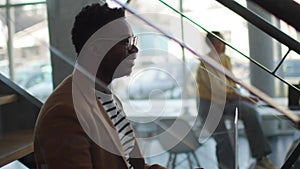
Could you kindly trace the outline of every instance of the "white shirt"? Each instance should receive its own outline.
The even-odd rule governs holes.
[[[104,108],[110,118],[116,129],[125,154],[126,159],[130,169],[133,169],[133,166],[130,164],[129,159],[129,155],[132,150],[133,150],[135,142],[135,136],[132,128],[130,123],[125,114],[113,97],[112,94],[106,94],[102,92],[96,90],[96,95],[98,99]]]

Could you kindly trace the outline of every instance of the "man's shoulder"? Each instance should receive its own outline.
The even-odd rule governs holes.
[[[68,76],[61,84],[57,86],[50,96],[48,98],[44,104],[41,110],[41,112],[51,110],[65,109],[66,110],[71,109],[73,104],[72,103],[72,81]]]
[[[57,87],[55,88],[54,92],[57,90],[61,89],[64,88],[62,89],[66,88],[70,88],[71,90],[72,86],[72,78],[73,80],[72,75],[68,75],[70,76],[65,77],[65,79],[61,81]]]

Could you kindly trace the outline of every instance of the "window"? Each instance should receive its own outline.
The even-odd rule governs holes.
[[[46,2],[46,0],[10,0],[11,5],[12,4],[25,3],[33,3]]]
[[[47,19],[46,4],[46,0],[0,0],[0,37],[5,37],[0,39],[0,72],[30,92],[30,88],[20,85],[29,80],[28,78],[33,76],[37,71],[42,73],[42,67],[49,67],[50,63],[50,53],[48,48],[49,44],[48,24]],[[33,86],[46,82],[41,79],[41,81],[31,81],[30,87],[35,87]],[[47,77],[47,83],[51,83],[50,89],[40,89],[43,90],[52,91],[52,82]],[[37,95],[34,95],[38,98],[41,98]],[[49,73],[50,77],[51,73]]]

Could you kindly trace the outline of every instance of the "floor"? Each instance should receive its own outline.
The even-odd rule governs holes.
[[[290,134],[288,135],[283,135],[268,137],[271,147],[273,151],[269,157],[278,168],[279,168],[283,165],[285,157],[290,146],[295,139],[295,135]],[[141,141],[140,145],[145,155],[146,162],[150,164],[157,163],[165,166],[167,162],[168,158],[168,154],[163,150],[158,140],[154,139],[153,140]],[[196,150],[196,153],[200,162],[202,168],[207,169],[217,169],[217,163],[215,155],[215,143],[213,139],[208,139],[200,148]],[[250,155],[249,146],[246,138],[243,135],[238,137],[238,153],[239,169],[248,169],[254,160]],[[188,164],[185,155],[182,155],[177,158],[177,165],[176,169],[184,169],[188,168]],[[6,166],[0,169],[28,169],[17,161],[16,161]],[[194,165],[193,168],[200,167],[195,165]]]
[[[280,135],[282,136],[269,137],[268,139],[270,143],[271,147],[273,151],[269,156],[273,163],[279,168],[284,164],[285,157],[289,148],[294,140],[294,135]],[[215,142],[213,139],[209,139],[206,143],[196,150],[196,153],[200,162],[201,167],[205,169],[217,169],[217,163],[215,153]],[[238,153],[239,169],[248,169],[252,163],[256,161],[250,156],[250,152],[248,142],[245,136],[240,136],[238,140]],[[151,142],[141,143],[144,152],[151,152],[155,155],[155,152],[159,152],[162,148],[157,140],[152,140]],[[165,166],[167,162],[168,158],[168,153],[163,153],[152,156],[146,158],[147,163],[157,163]],[[178,165],[175,169],[184,169],[188,168],[188,164],[185,155],[181,155],[178,159]],[[194,168],[199,167],[194,165]]]

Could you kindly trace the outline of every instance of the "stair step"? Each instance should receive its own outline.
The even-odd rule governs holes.
[[[26,130],[22,131],[12,132],[2,135],[0,139],[0,167],[1,167],[9,163],[19,159],[33,152],[33,129],[29,130]]]
[[[18,96],[17,98],[17,94],[8,94],[10,95],[6,95],[0,96],[0,105],[4,105],[10,103],[11,103],[17,100]]]

